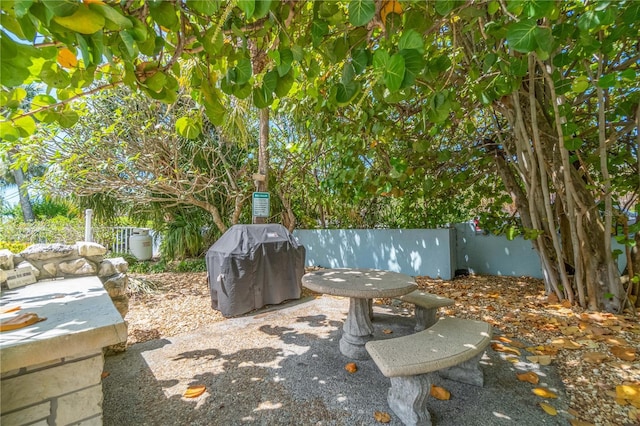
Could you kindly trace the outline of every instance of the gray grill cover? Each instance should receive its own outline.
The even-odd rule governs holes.
[[[266,224],[262,225],[234,225],[207,250],[206,259],[209,285],[213,309],[219,310],[225,317],[243,314],[270,304],[277,304],[290,299],[299,299],[301,294],[301,279],[304,273],[305,248],[296,241],[293,236],[284,226],[277,224]]]

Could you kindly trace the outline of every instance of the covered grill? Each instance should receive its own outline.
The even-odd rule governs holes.
[[[206,259],[209,285],[213,309],[219,310],[225,317],[240,315],[270,304],[278,304],[286,300],[301,298],[301,279],[304,273],[305,249],[284,226],[276,224],[234,225],[217,241],[207,250]]]

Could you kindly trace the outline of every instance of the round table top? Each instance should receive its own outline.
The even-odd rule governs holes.
[[[394,297],[409,293],[418,288],[413,277],[400,273],[373,269],[356,269],[346,268],[344,269],[328,269],[315,271],[305,274],[302,278],[303,286],[315,292],[339,296],[371,299],[371,298]]]

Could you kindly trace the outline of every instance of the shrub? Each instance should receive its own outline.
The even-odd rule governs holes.
[[[9,249],[12,253],[16,254],[21,252],[25,249],[30,246],[30,244],[21,242],[13,241],[10,242],[6,241],[0,241],[0,250],[5,249]]]

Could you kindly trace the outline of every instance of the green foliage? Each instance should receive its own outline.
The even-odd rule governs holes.
[[[184,211],[176,215],[174,219],[166,224],[166,226],[162,233],[163,236],[160,249],[163,257],[174,259],[183,259],[200,255],[204,248],[204,242],[201,229],[201,223],[194,219],[198,217],[192,213],[190,216],[188,212]]]
[[[67,218],[62,216],[58,216],[53,218],[26,223],[19,219],[15,219],[0,223],[0,233],[5,241],[26,243],[30,245],[38,243],[51,243],[74,244],[78,241],[84,240],[84,220],[77,218]]]

